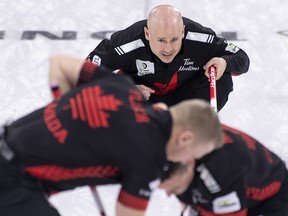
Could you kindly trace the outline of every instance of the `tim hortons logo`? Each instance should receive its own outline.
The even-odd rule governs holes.
[[[37,30],[25,30],[21,32],[17,32],[2,30],[0,30],[0,40],[9,39],[12,37],[11,35],[13,32],[13,38],[16,37],[16,39],[23,40],[34,40],[38,38],[43,38],[43,37],[49,40],[74,40],[86,38],[96,39],[100,40],[105,39],[109,39],[110,37],[115,31],[110,30],[106,31],[90,32],[66,31],[50,32],[51,31]],[[247,39],[242,39],[238,37],[240,35],[236,32],[221,32],[217,35],[231,41],[244,41]]]

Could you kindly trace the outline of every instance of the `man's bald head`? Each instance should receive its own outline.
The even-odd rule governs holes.
[[[151,29],[162,27],[169,27],[177,25],[181,27],[183,26],[183,21],[182,16],[179,10],[176,8],[170,5],[158,5],[151,10],[148,16],[148,19],[147,24],[148,28],[153,28]]]

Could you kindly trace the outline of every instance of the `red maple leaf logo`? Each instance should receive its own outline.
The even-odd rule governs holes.
[[[77,120],[75,119],[80,119],[85,122],[92,128],[97,128],[102,127],[106,128],[109,127],[108,119],[110,115],[107,111],[118,111],[118,107],[123,103],[112,95],[113,94],[108,95],[104,95],[104,93],[99,86],[95,86],[82,89],[80,93],[76,94],[76,96],[70,99],[70,103],[72,111],[72,119]]]
[[[172,77],[169,83],[168,84],[158,83],[160,82],[155,82],[154,85],[156,88],[155,93],[153,94],[158,95],[163,95],[167,93],[176,89],[178,81],[178,75],[176,70]]]

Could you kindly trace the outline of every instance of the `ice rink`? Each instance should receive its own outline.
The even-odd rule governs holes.
[[[174,5],[180,9],[183,15],[211,28],[245,50],[250,57],[251,65],[248,73],[238,77],[233,77],[234,83],[234,89],[226,106],[219,114],[222,122],[240,129],[255,137],[279,155],[288,163],[288,12],[288,0],[279,0],[275,1],[267,0],[251,0],[247,1],[239,0],[230,1],[226,0],[204,0],[200,1],[190,0],[165,1],[155,0],[124,0],[120,1],[112,0],[80,0],[76,1],[68,0],[20,0],[16,1],[6,0],[0,1],[0,124],[15,119],[51,101],[47,80],[48,72],[48,58],[53,54],[60,53],[73,55],[84,59],[94,48],[104,36],[108,37],[110,32],[124,28],[136,21],[146,18],[149,10],[158,4],[166,3]],[[98,212],[88,188],[84,187],[52,196],[51,201],[63,216],[99,216]],[[147,216],[160,216],[179,215],[179,206],[174,196],[168,198],[161,190],[154,192],[148,211]],[[98,187],[108,216],[114,215],[114,206],[119,186]],[[42,30],[42,36],[34,33]]]

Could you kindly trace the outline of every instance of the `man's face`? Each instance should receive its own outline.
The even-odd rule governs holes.
[[[184,36],[184,26],[174,25],[176,26],[174,26],[170,28],[153,28],[149,29],[145,27],[144,30],[146,39],[149,40],[150,47],[152,51],[161,61],[165,63],[169,63],[172,62],[175,57],[179,52],[181,48],[182,44],[182,40]]]

